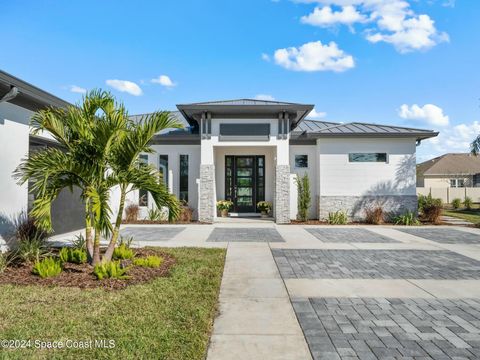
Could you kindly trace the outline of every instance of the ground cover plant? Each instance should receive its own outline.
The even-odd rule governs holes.
[[[344,211],[338,210],[340,211],[333,212],[329,212],[327,222],[332,225],[344,225],[348,223],[348,217],[345,211]]]
[[[105,339],[114,341],[114,348],[42,350],[32,348],[3,350],[0,357],[11,359],[63,359],[68,358],[109,359],[113,358],[126,359],[205,359],[206,351],[216,309],[224,262],[225,249],[201,249],[193,248],[167,249],[151,248],[143,250],[142,256],[160,254],[164,261],[159,269],[170,259],[175,259],[175,266],[171,267],[168,276],[154,278],[149,281],[115,291],[107,291],[103,288],[83,289],[76,287],[40,286],[36,285],[22,286],[0,284],[0,339],[42,339],[48,341],[71,339]],[[64,276],[65,270],[59,276],[39,281],[52,281]],[[129,281],[106,279],[101,282]],[[150,268],[136,267],[141,271],[150,271]]]

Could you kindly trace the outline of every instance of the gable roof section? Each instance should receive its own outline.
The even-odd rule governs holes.
[[[476,156],[466,153],[448,153],[424,162],[417,165],[417,171],[419,176],[426,175],[472,175],[480,173],[480,156]]]
[[[302,135],[308,138],[335,137],[347,137],[351,136],[358,137],[413,137],[419,140],[421,140],[437,136],[439,132],[421,129],[396,126],[366,123],[356,122],[342,124],[319,121],[308,121],[306,125],[310,128],[317,127],[311,130],[302,125],[293,131],[298,133],[298,129],[303,130]]]

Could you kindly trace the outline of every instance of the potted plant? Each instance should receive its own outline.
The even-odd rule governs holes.
[[[261,201],[257,203],[257,207],[258,209],[261,213],[262,217],[268,217],[270,212],[272,208],[272,204],[270,202],[266,201]]]
[[[231,207],[233,204],[233,202],[228,200],[218,200],[216,206],[217,204],[217,209],[220,211],[221,217],[227,217],[228,215],[228,211]]]

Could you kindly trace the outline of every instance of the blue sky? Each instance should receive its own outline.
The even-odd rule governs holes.
[[[162,109],[173,110],[177,103],[258,96],[280,100],[315,104],[316,117],[332,121],[348,122],[355,121],[393,124],[439,130],[441,134],[436,140],[427,141],[418,148],[418,158],[422,160],[446,152],[467,151],[469,142],[480,132],[480,49],[478,45],[480,2],[461,0],[314,0],[172,1],[2,1],[0,16],[3,31],[0,61],[0,68],[71,102],[80,101],[83,89],[102,88],[110,90],[124,103],[132,114]]]

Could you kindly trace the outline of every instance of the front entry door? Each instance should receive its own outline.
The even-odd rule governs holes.
[[[225,161],[226,168],[225,177],[225,189],[226,199],[233,202],[233,209],[230,211],[241,213],[253,213],[257,211],[256,206],[257,202],[265,199],[265,161],[264,156],[226,156]]]

